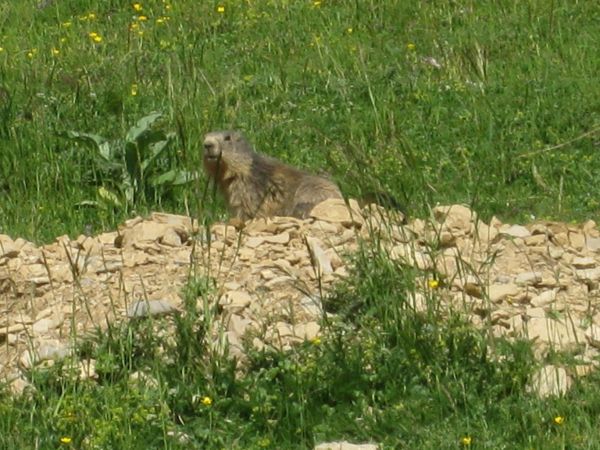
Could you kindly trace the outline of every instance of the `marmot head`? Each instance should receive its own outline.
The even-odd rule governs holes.
[[[242,134],[241,132],[228,130],[226,131],[218,131],[210,132],[205,136],[203,145],[204,147],[204,158],[205,162],[217,162],[220,158],[228,159],[233,158],[235,153],[248,153],[250,149],[249,145]]]
[[[222,181],[223,180],[251,170],[253,155],[252,148],[241,132],[227,130],[225,131],[216,131],[206,134],[203,144],[204,148],[204,153],[203,157],[205,169],[209,175]]]

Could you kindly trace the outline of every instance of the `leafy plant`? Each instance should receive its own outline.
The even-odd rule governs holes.
[[[92,159],[94,163],[92,177],[100,185],[97,190],[97,200],[84,201],[80,204],[131,211],[139,203],[145,203],[152,198],[156,200],[176,186],[186,184],[195,178],[194,174],[176,167],[171,149],[175,138],[175,133],[167,133],[153,126],[163,115],[159,112],[153,112],[137,121],[127,132],[124,138],[111,141],[99,135],[84,132],[66,131],[63,136],[85,146],[93,150]]]

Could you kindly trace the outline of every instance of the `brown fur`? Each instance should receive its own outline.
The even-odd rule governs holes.
[[[216,131],[206,134],[204,142],[204,167],[207,173],[216,183],[218,189],[224,196],[231,214],[238,219],[246,220],[259,217],[281,216],[306,217],[315,205],[329,198],[343,198],[339,189],[331,180],[311,174],[285,164],[275,159],[255,152],[242,134],[235,131]]]

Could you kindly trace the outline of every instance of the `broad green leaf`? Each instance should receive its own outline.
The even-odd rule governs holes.
[[[106,160],[110,160],[112,155],[111,154],[111,147],[108,141],[103,137],[95,134],[73,131],[67,131],[59,134],[60,136],[65,137],[79,143],[90,146],[96,150],[100,156]]]
[[[167,147],[168,149],[169,140],[164,140],[149,145],[150,155],[142,161],[142,171],[145,172]]]
[[[97,192],[100,199],[106,203],[108,203],[116,207],[121,208],[122,204],[118,197],[115,193],[110,191],[104,187],[100,187]]]
[[[161,117],[162,117],[162,113],[158,112],[154,112],[138,120],[134,126],[129,129],[125,138],[128,143],[137,141],[141,135],[149,131],[154,122]]]
[[[199,175],[196,173],[183,170],[179,170],[173,169],[158,176],[154,178],[151,183],[153,187],[154,186],[168,185],[175,186],[186,184],[199,178]]]

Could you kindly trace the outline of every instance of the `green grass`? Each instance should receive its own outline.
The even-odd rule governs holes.
[[[157,109],[165,114],[163,130],[177,132],[178,142],[166,169],[173,166],[199,172],[202,134],[211,129],[231,127],[244,129],[258,149],[312,170],[330,172],[349,197],[368,191],[384,191],[396,197],[418,216],[435,202],[463,202],[474,205],[484,216],[518,220],[529,216],[578,219],[594,216],[598,208],[598,132],[549,152],[545,148],[564,143],[600,126],[597,75],[600,69],[597,28],[600,12],[593,2],[415,2],[393,1],[322,2],[317,8],[311,1],[224,2],[225,13],[218,13],[213,2],[142,2],[147,21],[132,20],[137,14],[128,2],[61,0],[39,10],[33,1],[7,2],[0,7],[0,108],[0,230],[42,242],[58,235],[112,227],[132,211],[109,211],[77,205],[97,198],[97,188],[106,181],[93,176],[95,165],[90,152],[59,136],[70,129],[118,139],[140,118]],[[202,181],[137,205],[138,212],[157,209],[201,214],[206,206],[198,200],[205,185]],[[442,66],[439,70],[424,61],[430,56]],[[97,33],[102,41],[96,44],[88,33]]]
[[[212,129],[243,128],[259,150],[312,170],[330,173],[349,197],[384,191],[404,203],[411,214],[423,217],[433,203],[470,203],[486,219],[523,220],[535,216],[569,221],[595,217],[599,207],[600,117],[598,8],[594,2],[537,1],[409,2],[396,0],[314,1],[143,1],[141,13],[123,1],[57,0],[37,9],[37,0],[2,2],[0,14],[0,232],[44,243],[59,235],[107,230],[134,214],[158,209],[212,219],[214,210],[204,177],[182,186],[167,186],[136,200],[131,208],[103,205],[100,188],[115,187],[121,179],[101,169],[95,152],[64,137],[66,131],[88,132],[117,140],[152,110],[164,113],[160,129],[177,134],[169,155],[161,159],[158,170],[201,171],[202,134]],[[458,317],[440,318],[432,297],[429,314],[415,314],[406,299],[413,275],[376,254],[360,257],[348,286],[341,286],[330,301],[342,319],[329,325],[320,345],[306,344],[289,353],[254,353],[245,376],[237,376],[231,364],[208,351],[194,302],[211,294],[190,281],[189,314],[176,324],[176,340],[161,342],[153,331],[160,323],[143,323],[115,329],[80,352],[99,361],[100,381],[73,382],[68,364],[34,375],[35,394],[15,400],[4,395],[0,404],[0,446],[4,448],[57,448],[61,437],[71,437],[71,448],[308,448],[316,442],[342,438],[383,442],[386,448],[461,448],[461,438],[472,436],[471,448],[600,448],[598,374],[583,381],[563,399],[538,400],[523,389],[534,367],[527,343],[494,342],[486,332],[475,331]],[[130,383],[129,374],[140,369],[157,379],[156,389]],[[212,399],[210,407],[197,400],[206,395]],[[191,442],[178,442],[177,433],[184,433]],[[552,422],[556,416],[566,417],[562,426]],[[505,358],[491,357],[490,345]],[[148,20],[133,20],[142,13]]]

